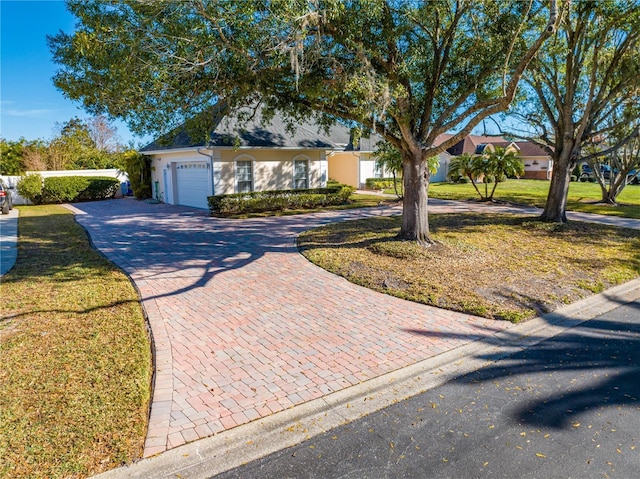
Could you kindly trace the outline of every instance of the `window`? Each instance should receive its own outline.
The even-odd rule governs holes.
[[[383,170],[382,165],[377,162],[379,161],[375,161],[374,166],[374,178],[383,178]]]
[[[236,161],[236,171],[237,193],[247,193],[253,191],[252,170],[252,161]]]
[[[293,177],[293,189],[308,189],[308,160],[294,160]]]

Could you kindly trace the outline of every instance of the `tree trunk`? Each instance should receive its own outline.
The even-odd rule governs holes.
[[[401,230],[398,236],[402,239],[415,241],[426,246],[434,243],[430,237],[428,221],[428,186],[429,182],[427,162],[420,156],[416,158],[407,153],[403,153],[403,173],[404,195],[402,225]]]
[[[547,199],[545,207],[541,217],[542,221],[561,223],[567,223],[566,210],[567,196],[571,178],[571,174],[574,166],[568,158],[560,158],[554,162],[554,167]]]
[[[629,171],[623,170],[616,174],[612,171],[610,174],[610,179],[609,188],[602,188],[602,202],[614,205],[618,204],[617,203],[617,198],[626,185],[626,178]]]

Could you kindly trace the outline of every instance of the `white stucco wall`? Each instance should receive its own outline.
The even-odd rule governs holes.
[[[202,173],[211,175],[209,195],[231,194],[236,192],[236,179],[235,170],[237,161],[251,161],[253,168],[253,191],[261,191],[281,189],[291,189],[293,185],[293,170],[294,160],[308,160],[309,188],[316,188],[326,185],[327,175],[327,159],[325,150],[271,149],[200,149],[200,154],[197,149],[171,150],[149,154],[152,159],[152,184],[154,188],[154,197],[156,197],[155,185],[157,181],[159,200],[174,204],[176,196],[174,180],[175,176],[174,166],[182,162],[206,162],[210,166]]]

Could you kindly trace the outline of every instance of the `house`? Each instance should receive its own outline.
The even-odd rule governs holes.
[[[311,122],[298,122],[294,131],[288,130],[286,120],[277,114],[268,122],[263,122],[261,108],[241,108],[225,115],[224,105],[219,105],[214,111],[214,127],[207,141],[194,141],[184,129],[179,129],[141,149],[141,153],[151,157],[152,196],[166,203],[201,208],[208,208],[207,196],[256,191],[324,187],[329,176],[328,157],[331,153],[344,150],[349,142],[349,128],[333,126],[327,134],[318,125]],[[241,119],[242,114],[248,116],[249,120]]]
[[[520,157],[524,164],[525,172],[523,178],[528,179],[550,180],[553,166],[553,161],[550,155],[541,147],[531,142],[525,141],[518,141],[510,143],[518,152]]]
[[[277,114],[268,121],[264,121],[261,108],[245,107],[228,112],[221,101],[213,110],[214,126],[207,140],[196,141],[183,129],[178,129],[140,150],[151,158],[152,196],[166,203],[208,209],[208,196],[256,191],[315,188],[325,186],[328,178],[359,188],[364,187],[368,178],[393,176],[377,167],[374,155],[377,143],[384,140],[378,135],[361,138],[354,147],[351,131],[348,127],[338,124],[326,129],[311,121],[299,121],[293,130],[289,129],[287,120]],[[450,159],[463,153],[480,154],[487,144],[506,146],[518,150],[525,164],[525,178],[550,178],[551,160],[542,149],[528,142],[509,142],[502,138],[470,135],[439,155],[440,167],[430,180],[434,183],[447,181]],[[452,135],[440,135],[438,142],[444,141]]]
[[[494,147],[498,146],[516,151],[524,164],[525,173],[523,178],[528,179],[535,179],[550,180],[552,171],[553,161],[548,153],[541,147],[529,141],[509,141],[501,137],[474,135],[469,135],[451,147],[446,150],[451,156],[458,156],[464,153],[473,154],[482,154],[488,146]],[[438,137],[437,144],[440,144],[453,136],[449,134],[443,134]]]

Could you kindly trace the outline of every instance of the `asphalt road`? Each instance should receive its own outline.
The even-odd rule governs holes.
[[[458,378],[444,385],[292,447],[216,476],[220,478],[506,478],[640,478],[640,301],[625,305],[473,373]]]

